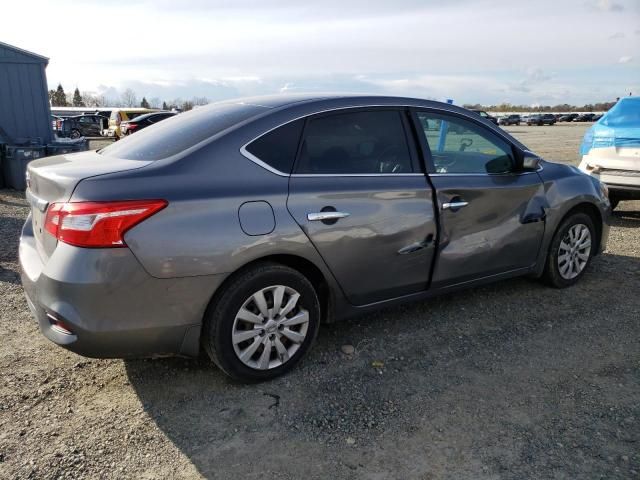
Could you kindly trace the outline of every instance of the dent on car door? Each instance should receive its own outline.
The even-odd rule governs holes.
[[[307,120],[294,172],[290,180],[288,209],[302,229],[310,239],[333,273],[349,301],[356,306],[425,290],[428,285],[434,250],[436,226],[432,192],[424,174],[420,172],[415,156],[407,140],[404,113],[396,110],[344,111],[312,117]]]
[[[546,199],[542,183],[537,172],[519,172],[512,145],[482,125],[453,114],[419,111],[416,115],[416,125],[423,134],[421,141],[429,160],[429,176],[435,190],[440,212],[440,231],[439,246],[431,285],[436,288],[474,280],[493,275],[530,268],[535,264],[544,231],[544,210]]]

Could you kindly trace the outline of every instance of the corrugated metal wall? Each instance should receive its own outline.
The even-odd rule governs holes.
[[[52,131],[50,117],[50,110],[45,69],[48,62],[46,58],[31,54],[5,44],[0,44],[0,126],[14,143],[20,139],[41,139],[44,144],[52,139]]]

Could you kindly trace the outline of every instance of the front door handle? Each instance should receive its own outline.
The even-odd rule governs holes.
[[[450,209],[448,210],[455,211],[468,205],[469,203],[465,201],[456,201],[452,202],[447,202],[442,204],[442,209],[445,210]]]
[[[344,218],[350,216],[350,213],[345,212],[333,211],[321,211],[323,212],[309,213],[307,215],[307,221],[329,221],[333,220],[336,221],[339,219]]]

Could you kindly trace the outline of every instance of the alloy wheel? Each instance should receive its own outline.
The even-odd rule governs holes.
[[[309,312],[300,306],[300,294],[291,287],[280,285],[273,285],[262,289],[252,294],[243,304],[235,316],[232,332],[232,342],[235,353],[241,362],[252,369],[265,370],[275,368],[282,365],[291,359],[302,345],[306,338],[309,325]]]
[[[589,228],[583,224],[576,224],[570,227],[560,243],[557,257],[559,274],[566,280],[570,280],[578,276],[585,268],[590,258],[591,244],[591,234]]]

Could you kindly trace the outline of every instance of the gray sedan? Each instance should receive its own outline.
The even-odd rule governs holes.
[[[418,99],[356,96],[270,96],[217,103],[171,118],[99,151],[46,158],[29,163],[27,197],[32,207],[20,241],[21,278],[32,310],[45,337],[83,356],[100,357],[172,355],[197,356],[202,348],[225,373],[243,381],[264,381],[289,371],[310,348],[321,324],[395,304],[522,275],[540,278],[553,287],[570,287],[584,275],[592,258],[606,247],[610,207],[605,185],[573,167],[544,161],[507,133],[472,112],[451,105]]]

